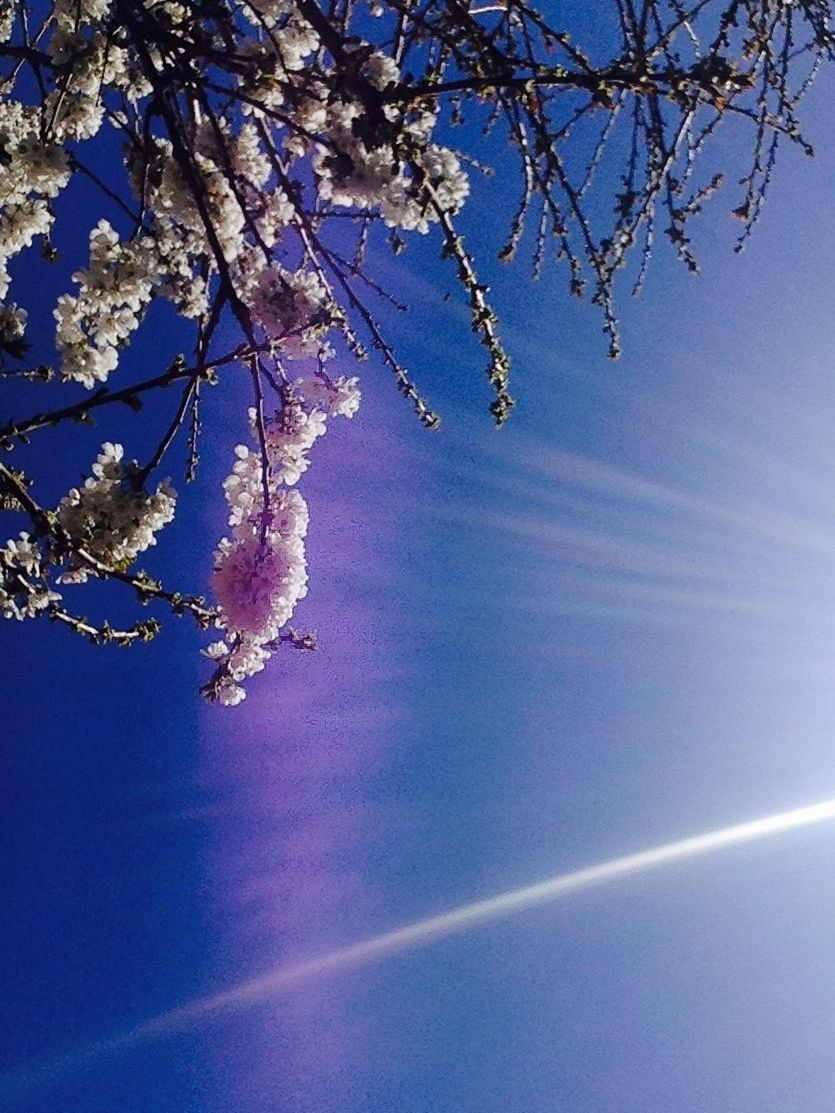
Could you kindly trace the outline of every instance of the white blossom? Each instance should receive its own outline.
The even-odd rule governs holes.
[[[234,467],[222,486],[230,509],[229,519],[232,535],[222,539],[216,551],[212,587],[220,608],[218,623],[226,632],[226,642],[213,642],[205,652],[219,664],[211,694],[223,704],[233,706],[245,697],[240,682],[262,670],[271,652],[269,645],[290,622],[298,602],[307,595],[307,568],[304,542],[309,524],[308,504],[294,486],[308,466],[308,451],[325,432],[327,415],[352,417],[360,402],[356,378],[339,377],[333,380],[321,369],[317,375],[297,380],[286,392],[283,409],[261,425],[256,409],[249,410],[252,440],[263,442],[256,451],[243,444],[236,446]]]
[[[80,288],[78,296],[62,295],[59,299],[54,314],[57,324],[56,345],[62,357],[62,372],[64,377],[78,380],[90,389],[96,381],[105,381],[118,364],[119,349],[138,326],[144,309],[151,299],[154,287],[160,276],[160,263],[148,238],[142,237],[123,243],[107,221],[102,220],[90,234],[90,264],[88,269],[76,272],[72,277]]]
[[[13,345],[22,341],[25,333],[28,316],[26,310],[19,307],[15,304],[9,305],[0,305],[0,343],[7,345]]]
[[[174,518],[176,495],[168,480],[163,480],[152,494],[134,487],[136,465],[124,465],[122,445],[106,442],[91,469],[93,474],[78,488],[72,488],[61,501],[58,508],[58,523],[84,552],[107,568],[126,568],[134,561],[137,555],[156,543],[156,533]],[[70,568],[62,577],[65,582],[84,582],[89,572],[81,560],[72,560]]]
[[[355,377],[348,378],[341,376],[334,380],[321,371],[316,374],[297,380],[294,384],[307,402],[321,407],[328,416],[342,416],[352,418],[359,408],[361,397],[359,389],[359,379]]]
[[[42,562],[43,557],[40,549],[27,532],[21,532],[18,539],[10,539],[4,546],[0,546],[0,613],[3,617],[19,620],[35,617],[54,603],[60,601],[61,595],[49,586],[46,579],[48,570]]]

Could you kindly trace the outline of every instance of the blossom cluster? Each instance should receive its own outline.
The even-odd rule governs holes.
[[[425,233],[443,212],[456,213],[468,196],[469,182],[454,151],[432,141],[436,113],[375,102],[374,97],[400,82],[399,69],[391,58],[361,42],[351,45],[363,79],[359,91],[346,84],[334,62],[315,78],[308,69],[322,43],[291,0],[243,6],[254,26],[248,48],[260,62],[239,78],[239,93],[249,120],[222,113],[195,123],[186,156],[171,137],[149,135],[145,149],[128,153],[128,170],[145,218],[125,243],[105,220],[91,232],[89,266],[73,275],[80,292],[62,296],[55,311],[63,375],[90,387],[105,380],[117,366],[119,353],[153,297],[169,296],[181,314],[196,318],[207,310],[208,276],[220,266],[227,267],[238,300],[246,306],[255,325],[291,359],[312,353],[335,318],[322,274],[286,266],[277,250],[300,218],[287,193],[291,165],[311,155],[318,206],[378,212],[388,227]],[[123,84],[134,106],[154,92],[129,51],[117,45],[102,55],[111,5],[103,1],[80,5],[58,5],[51,48],[63,66],[73,64],[72,103],[102,114],[108,87]],[[65,146],[55,140],[46,145],[29,133],[38,126],[35,114],[6,171],[28,216],[15,236],[0,229],[0,242],[25,246],[49,230],[51,215],[41,198],[54,196],[69,180]],[[62,124],[63,141],[94,136],[102,120],[80,124]],[[165,5],[174,23],[184,18],[179,5]],[[88,77],[91,71],[99,78],[95,98]],[[68,31],[69,6],[75,31]],[[69,109],[61,99],[62,121]],[[11,101],[19,116],[24,107]]]
[[[63,497],[53,514],[58,536],[50,540],[49,535],[36,537],[24,531],[0,548],[0,613],[6,618],[24,619],[50,611],[63,598],[54,585],[85,583],[90,575],[99,576],[127,569],[139,554],[156,543],[155,533],[173,519],[176,496],[168,481],[163,481],[151,495],[142,488],[136,463],[123,463],[123,446],[106,441],[91,468],[92,473],[80,488],[73,488]]]
[[[77,296],[60,295],[55,311],[57,324],[56,345],[62,357],[62,369],[65,377],[77,380],[90,389],[96,381],[104,382],[117,365],[119,349],[139,324],[143,309],[150,302],[159,265],[149,238],[136,238],[124,244],[107,221],[101,220],[90,235],[90,267],[75,273],[73,279],[81,287]]]
[[[325,84],[309,89],[301,123],[328,136],[328,144],[319,144],[314,160],[320,196],[335,205],[378,210],[389,227],[426,233],[442,212],[456,213],[469,195],[469,182],[454,151],[430,142],[437,116],[424,108],[407,112],[392,104],[384,104],[373,112],[358,97],[331,96]],[[379,51],[368,52],[361,43],[357,50],[368,54],[361,69],[371,88],[381,94],[400,81],[400,72],[394,61]]]
[[[0,612],[4,618],[22,619],[39,615],[61,599],[61,595],[50,586],[48,580],[48,567],[44,567],[42,551],[26,531],[22,531],[17,539],[10,539],[0,550]]]
[[[57,513],[58,523],[82,553],[106,569],[125,569],[131,565],[139,553],[156,544],[155,534],[174,518],[176,496],[168,480],[164,480],[151,495],[137,484],[138,470],[135,464],[123,462],[123,445],[106,442],[92,467],[92,474],[80,488],[72,488],[60,502]],[[85,582],[91,568],[81,560],[71,560],[71,567],[61,576],[62,582]]]
[[[250,411],[251,435],[258,448],[238,444],[232,473],[223,481],[232,536],[223,538],[216,551],[212,586],[220,607],[218,625],[226,631],[225,641],[213,643],[206,652],[218,665],[213,682],[207,686],[207,694],[225,705],[234,706],[246,696],[241,681],[262,670],[281,631],[290,622],[298,602],[307,595],[307,569],[304,543],[309,520],[307,503],[294,486],[309,465],[308,453],[317,439],[326,433],[328,417],[353,416],[360,402],[357,378],[331,378],[321,369],[315,376],[298,380],[286,387],[283,408],[269,420],[261,420],[255,409]]]

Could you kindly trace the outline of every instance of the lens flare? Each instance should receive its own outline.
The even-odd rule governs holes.
[[[708,832],[562,874],[547,880],[467,904],[298,963],[282,966],[259,977],[166,1012],[127,1031],[102,1040],[60,1058],[35,1064],[0,1078],[0,1094],[12,1097],[130,1046],[187,1027],[209,1017],[249,1006],[311,980],[380,961],[387,957],[477,925],[544,904],[577,891],[740,844],[835,819],[835,797],[821,802]]]

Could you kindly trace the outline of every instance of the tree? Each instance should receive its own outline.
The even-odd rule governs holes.
[[[498,256],[505,262],[527,249],[536,276],[551,256],[566,269],[571,293],[599,306],[611,356],[619,354],[613,287],[634,248],[633,288],[640,289],[659,226],[687,268],[696,270],[689,225],[723,180],[709,152],[721,124],[734,119],[748,127],[748,164],[730,168],[741,180],[733,214],[741,220],[740,248],[761,214],[782,140],[802,145],[797,106],[835,47],[827,0],[614,0],[600,7],[594,42],[574,41],[572,5],[559,24],[523,0],[329,0],[55,0],[51,3],[0,3],[0,269],[2,374],[20,412],[0,427],[2,506],[26,528],[0,550],[0,606],[6,618],[49,617],[96,641],[128,645],[155,635],[156,618],[117,628],[83,619],[68,600],[89,580],[116,581],[149,602],[223,631],[207,650],[215,665],[203,694],[230,706],[244,698],[243,684],[282,643],[308,650],[315,640],[290,626],[296,604],[306,593],[306,503],[295,487],[329,418],[352,416],[359,403],[358,379],[331,371],[332,360],[375,354],[428,428],[439,422],[385,335],[385,308],[394,298],[374,277],[372,255],[382,241],[398,256],[413,233],[434,236],[458,279],[477,339],[486,352],[494,420],[501,426],[511,411],[508,360],[484,282],[455,221],[469,194],[472,157],[508,143],[518,168],[518,200]],[[172,443],[184,437],[188,447],[187,483],[198,468],[202,411],[219,377],[243,371],[251,386],[250,444],[238,446],[225,486],[230,530],[215,552],[214,603],[177,585],[162,586],[136,564],[175,512],[176,494],[161,470]],[[37,493],[38,446],[21,448],[56,424],[101,421],[125,403],[141,415],[147,398],[161,391],[176,395],[147,461],[127,460],[121,444],[105,441],[86,481],[49,507]],[[79,197],[92,217],[88,258],[69,276],[54,308],[54,344],[31,350],[22,288],[32,298],[33,244],[41,244],[40,265],[55,264],[60,229],[76,217]],[[187,355],[173,349],[149,378],[131,372],[128,345],[153,303],[168,301],[188,329]],[[23,385],[55,377],[50,407],[28,415]],[[25,270],[8,266],[24,250]]]

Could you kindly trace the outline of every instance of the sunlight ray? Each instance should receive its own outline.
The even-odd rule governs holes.
[[[141,1026],[143,1035],[163,1031],[209,1014],[250,1004],[308,979],[377,961],[387,956],[453,933],[552,901],[577,891],[631,875],[645,872],[678,860],[699,856],[734,845],[835,819],[835,801],[834,797],[819,803],[718,829],[558,875],[544,881],[505,892],[483,900],[472,902],[305,961],[280,967],[272,972],[165,1014]]]
[[[67,1055],[26,1067],[0,1077],[0,1094],[11,1100],[60,1076],[139,1043],[189,1027],[210,1017],[249,1007],[311,980],[378,962],[396,953],[407,951],[440,938],[550,902],[581,890],[646,872],[668,864],[778,834],[835,819],[835,797],[820,802],[696,835],[557,875],[552,878],[475,901],[300,962],[283,965],[263,975],[163,1013],[131,1029],[96,1042]]]

